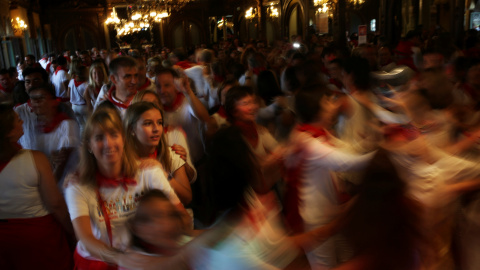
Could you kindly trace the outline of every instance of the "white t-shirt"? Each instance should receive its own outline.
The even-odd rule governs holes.
[[[68,73],[64,70],[60,70],[56,72],[56,75],[54,71],[51,79],[53,84],[55,88],[56,96],[62,98],[68,98],[68,90],[65,86],[64,83],[68,81],[69,81],[69,77]]]
[[[258,134],[258,142],[256,147],[255,148],[251,147],[252,150],[255,155],[259,158],[264,158],[269,154],[273,152],[278,145],[278,143],[266,128],[258,125],[256,125],[256,127]]]
[[[172,127],[174,128],[169,127],[165,134],[166,138],[167,145],[170,147],[176,144],[181,146],[186,149],[185,150],[187,154],[187,163],[194,171],[194,175],[192,179],[189,180],[191,184],[195,182],[197,175],[196,169],[192,162],[192,160],[190,154],[190,150],[187,143],[185,133],[181,128],[177,127]],[[174,154],[178,156],[177,154],[173,153]]]
[[[44,204],[39,191],[39,174],[31,151],[22,149],[10,161],[0,173],[0,219],[23,218],[43,217],[49,213]]]
[[[107,88],[107,85],[103,85],[98,95],[97,99],[95,103],[94,109],[95,111],[99,104],[106,100],[109,100],[110,91],[111,90]],[[113,93],[114,91],[113,89],[111,97],[114,102],[111,103],[119,110],[122,120],[125,116],[126,110],[129,105],[124,105],[122,101],[117,99]]]
[[[112,243],[114,248],[122,250],[126,250],[130,242],[131,235],[128,230],[126,221],[135,214],[139,199],[148,191],[154,189],[160,189],[175,206],[181,203],[165,176],[165,174],[159,165],[139,170],[135,176],[136,186],[128,185],[128,190],[124,190],[123,186],[113,187],[102,187],[99,189],[100,195],[105,203],[106,210],[110,218],[113,239]],[[79,217],[86,216],[90,217],[92,231],[95,238],[100,240],[110,247],[110,242],[105,222],[101,208],[98,203],[96,191],[94,187],[79,184],[74,182],[75,176],[71,175],[72,179],[65,192],[65,196],[71,219],[74,220]],[[81,240],[77,245],[77,251],[82,257],[95,260],[99,260],[98,258],[94,258],[86,249]]]
[[[176,171],[180,168],[185,165],[185,161],[179,156],[181,155],[176,154],[171,147],[167,147],[169,148],[171,163],[171,171],[169,174],[169,181],[171,177],[172,178],[175,172]]]
[[[68,86],[70,90],[70,102],[75,105],[86,105],[86,102],[84,98],[84,93],[88,85],[87,81],[82,83],[77,87],[75,84],[75,80],[71,79]]]
[[[204,105],[205,107],[210,109],[219,104],[217,93],[217,89],[211,87],[210,83],[206,80],[203,74],[203,66],[198,65],[184,70],[184,73],[195,82],[196,95],[199,99]]]

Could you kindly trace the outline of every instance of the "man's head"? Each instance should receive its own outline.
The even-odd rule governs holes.
[[[43,85],[41,86],[32,88],[29,94],[31,102],[32,108],[35,114],[40,115],[45,115],[50,114],[52,110],[56,110],[59,102],[56,100],[55,91],[51,86],[47,85]]]
[[[27,68],[22,72],[25,82],[25,90],[28,94],[31,89],[37,87],[38,87],[48,82],[48,74],[44,69],[40,67],[35,67],[37,68]]]
[[[106,49],[101,49],[99,53],[100,57],[105,60],[107,58],[108,52]]]
[[[133,95],[137,92],[138,86],[138,74],[137,61],[131,57],[124,56],[118,57],[112,60],[109,65],[110,79],[115,86],[117,91],[127,95]]]
[[[7,69],[1,69],[0,72],[0,84],[2,87],[3,88],[7,90],[13,90],[14,85],[14,81],[10,73]]]
[[[26,55],[24,61],[25,59],[25,63],[27,67],[32,67],[35,63],[35,56],[30,54],[28,55]]]
[[[162,68],[156,72],[155,80],[156,90],[160,97],[160,100],[163,106],[171,106],[175,100],[177,95],[177,90],[174,81],[178,76],[176,72],[172,69],[168,68]]]
[[[59,66],[63,66],[66,67],[67,63],[67,59],[63,56],[59,56],[56,60],[57,61],[57,65]]]
[[[138,54],[132,57],[137,61],[138,80],[138,85],[141,86],[145,83],[147,76],[146,77],[147,71],[145,60],[143,57]]]
[[[90,56],[89,52],[85,50],[86,51],[82,51],[79,55],[80,60],[81,60],[83,65],[90,66],[92,62],[91,56]]]

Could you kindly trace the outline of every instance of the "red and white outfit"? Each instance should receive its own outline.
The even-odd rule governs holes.
[[[46,70],[46,69],[48,62],[48,57],[47,59],[46,57],[41,59],[37,62],[41,65],[42,68]]]
[[[72,269],[72,262],[65,232],[61,226],[45,207],[39,191],[39,175],[34,158],[31,151],[22,149],[6,163],[0,165],[0,260],[0,269]]]
[[[196,117],[194,112],[186,97],[181,93],[177,93],[176,99],[171,106],[164,106],[164,122],[167,126],[180,127],[185,131],[187,141],[191,154],[191,159],[194,164],[200,161],[204,154],[205,153],[203,140],[204,128],[200,120]]]
[[[174,145],[174,144],[182,146],[185,150],[187,155],[187,158],[186,163],[192,168],[194,172],[194,176],[190,180],[190,184],[194,183],[196,179],[197,175],[197,172],[193,163],[192,162],[190,154],[190,150],[187,142],[185,133],[180,127],[176,127],[166,126],[164,129],[167,145],[170,147]],[[179,156],[175,153],[171,153],[171,156]],[[173,171],[173,166],[172,169]]]
[[[75,79],[71,79],[68,87],[70,90],[70,101],[76,118],[81,130],[82,130],[88,118],[86,102],[84,98],[84,93],[88,85],[88,82],[76,81]]]
[[[327,133],[323,130],[305,124],[296,128],[292,133],[289,153],[286,157],[287,181],[287,194],[286,203],[287,221],[292,229],[307,231],[326,225],[336,217],[340,201],[335,179],[331,173],[333,171],[344,171],[359,170],[365,167],[372,157],[374,153],[361,156],[347,153],[339,150],[328,142]],[[312,269],[328,269],[335,266],[338,262],[336,251],[338,239],[334,236],[318,247],[307,255]]]
[[[65,87],[64,83],[69,81],[69,77],[67,69],[61,66],[57,67],[57,68],[52,76],[51,81],[55,88],[56,96],[61,99],[62,102],[68,102],[70,101],[69,97],[68,88]]]
[[[98,95],[97,100],[95,104],[95,109],[101,103],[106,100],[110,101],[119,111],[122,118],[125,116],[126,110],[130,104],[130,103],[127,104],[123,102],[115,97],[115,94],[116,88],[114,84],[107,92],[107,87],[105,84],[101,89],[99,94]]]
[[[226,111],[224,107],[222,106],[220,106],[218,111],[212,115],[217,124],[218,128],[222,128],[222,127],[230,125],[227,119]]]
[[[79,184],[75,175],[71,175],[72,179],[69,186],[66,189],[66,200],[69,210],[71,219],[74,220],[79,217],[86,216],[90,218],[92,231],[95,238],[103,242],[108,245],[121,250],[126,250],[130,244],[131,238],[131,234],[127,227],[127,220],[135,214],[140,198],[148,191],[154,189],[159,189],[165,194],[174,205],[179,205],[180,201],[165,176],[164,172],[160,166],[156,166],[143,169],[138,171],[133,179],[125,179],[119,180],[107,179],[98,173],[97,176],[97,182],[103,182],[98,189],[89,185],[85,185]],[[89,260],[96,261],[100,261],[100,259],[93,257],[87,250],[82,241],[79,241],[77,245],[76,265],[78,258],[81,263]],[[105,212],[108,216],[110,227],[110,234],[107,228],[107,224],[103,214]],[[103,206],[99,204],[99,200],[98,196],[100,196]]]

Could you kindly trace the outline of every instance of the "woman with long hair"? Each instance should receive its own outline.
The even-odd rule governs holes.
[[[141,166],[137,160],[131,145],[127,144],[121,119],[117,111],[109,108],[98,108],[89,119],[86,124],[82,140],[80,163],[76,174],[71,175],[66,192],[67,203],[75,232],[79,240],[74,257],[76,269],[116,269],[114,265],[120,265],[132,268],[129,254],[123,254],[129,243],[130,235],[126,226],[127,219],[135,214],[139,198],[147,191],[153,189],[161,189],[175,206],[185,213],[185,211],[178,198],[168,182],[160,165]]]
[[[133,146],[137,155],[141,158],[153,158],[158,160],[162,165],[170,180],[170,184],[185,206],[192,200],[192,194],[189,181],[185,169],[185,161],[170,148],[167,144],[164,132],[163,115],[163,111],[153,103],[143,101],[130,105],[127,110],[124,122],[125,124],[126,143]]]
[[[66,232],[72,233],[73,229],[69,217],[67,207],[60,191],[57,186],[48,158],[42,152],[24,149],[16,142],[23,134],[22,121],[12,109],[12,105],[0,104],[0,170],[0,239],[0,268],[5,269],[72,269],[72,256],[68,244]]]
[[[89,112],[92,112],[96,101],[102,87],[108,83],[108,78],[107,73],[105,69],[105,65],[100,61],[94,61],[90,67],[88,81],[88,86],[84,93],[84,99],[86,100],[86,104]]]

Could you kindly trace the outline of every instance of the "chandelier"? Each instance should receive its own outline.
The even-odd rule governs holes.
[[[329,13],[334,8],[338,1],[336,0],[313,0],[314,7],[317,8],[316,12],[321,13]],[[365,2],[365,0],[346,0],[347,5],[352,8],[355,9],[359,9]]]
[[[141,31],[147,30],[155,24],[170,16],[172,11],[178,11],[182,8],[189,2],[193,1],[195,0],[139,0],[135,4],[127,6],[127,18],[120,19],[117,14],[115,6],[112,12],[105,22],[108,25],[113,25],[116,30],[119,37]]]
[[[246,10],[245,14],[245,18],[248,20],[254,19],[256,16],[256,8],[250,7],[250,8]]]
[[[278,8],[274,7],[273,3],[268,7],[267,12],[268,16],[271,18],[278,18],[279,16]]]
[[[23,20],[18,17],[17,16],[15,20],[11,20],[13,32],[16,33],[22,33],[27,30],[28,26]]]

